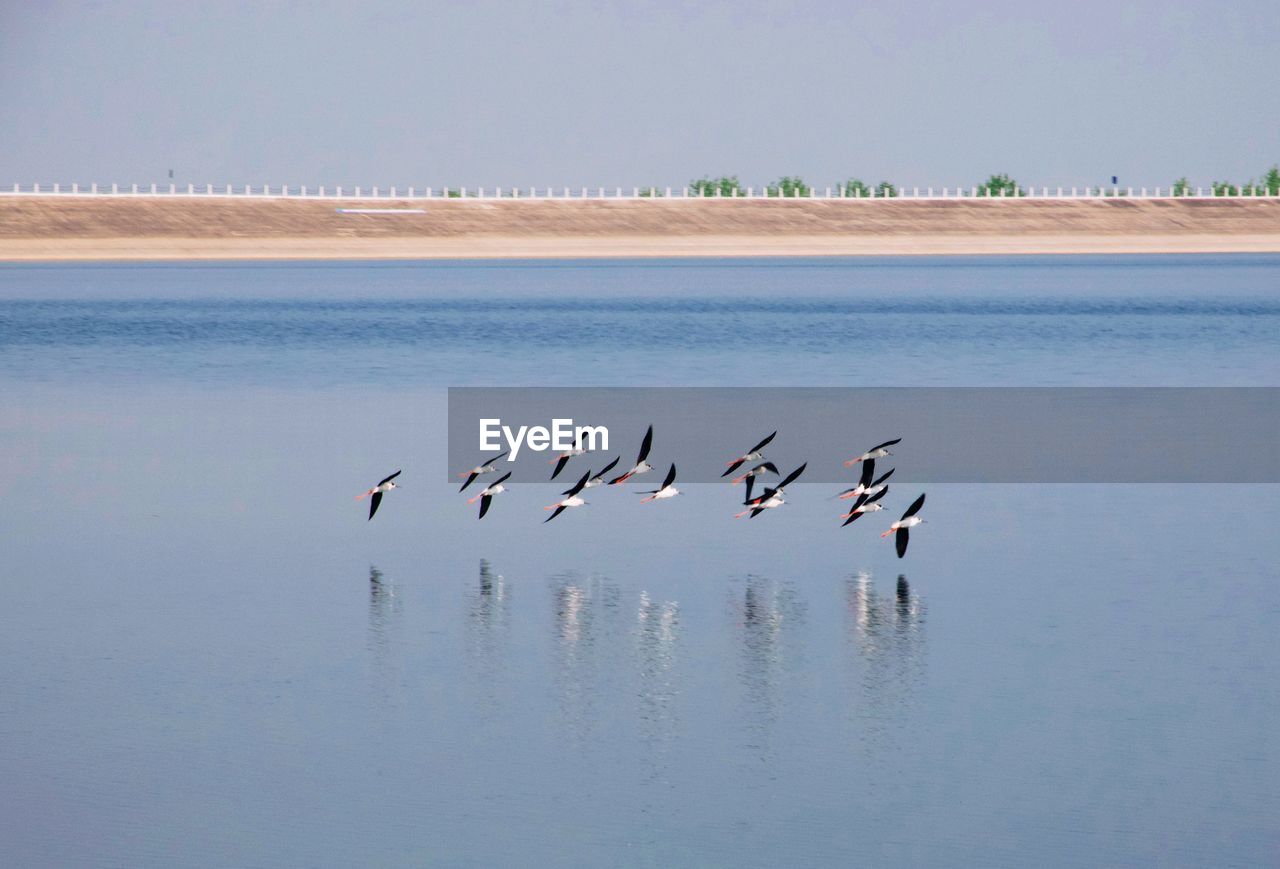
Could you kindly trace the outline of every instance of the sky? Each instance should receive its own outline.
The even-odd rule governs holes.
[[[370,0],[363,2],[0,2],[0,183],[164,182],[232,184],[455,186],[681,186],[694,178],[730,174],[756,186],[793,174],[819,187],[853,177],[908,186],[971,185],[998,171],[1032,185],[1165,185],[1185,174],[1195,183],[1255,178],[1280,160],[1280,125],[1273,97],[1280,70],[1273,0],[1108,2],[903,0],[892,2],[529,2]]]

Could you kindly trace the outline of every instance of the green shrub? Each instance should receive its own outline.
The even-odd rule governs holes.
[[[768,186],[767,191],[768,196],[789,198],[794,197],[804,197],[810,195],[811,188],[804,183],[803,179],[797,176],[784,176]]]
[[[876,191],[876,195],[883,198],[889,198],[896,197],[898,193],[896,186],[887,181],[881,181],[877,186]]]
[[[717,178],[705,177],[688,183],[691,196],[705,196],[710,197],[718,195],[724,197],[743,196],[743,190],[737,176],[722,176]]]
[[[1008,174],[992,174],[987,181],[978,186],[978,196],[995,197],[1003,196],[1012,197],[1026,196],[1025,192]]]
[[[1265,173],[1259,186],[1267,193],[1271,195],[1280,195],[1280,166],[1273,166]]]
[[[646,198],[659,198],[665,196],[664,191],[654,186],[640,188],[638,196]]]
[[[844,196],[849,198],[862,197],[869,197],[871,194],[871,190],[865,183],[858,179],[852,178],[845,181],[842,186]]]
[[[1191,195],[1192,189],[1186,176],[1184,176],[1174,181],[1172,193],[1176,197]]]

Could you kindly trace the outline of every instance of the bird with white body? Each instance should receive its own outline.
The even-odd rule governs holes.
[[[895,445],[900,442],[903,438],[899,438],[882,443],[872,448],[860,456],[844,461],[844,467],[850,467],[856,463],[872,459],[881,458],[893,454],[886,448]]]
[[[645,473],[653,469],[647,460],[652,444],[654,426],[650,425],[643,440],[638,455],[636,465],[629,471],[609,481],[609,485],[616,485],[624,482],[633,476]]]
[[[739,467],[746,462],[759,460],[764,457],[762,450],[766,446],[773,440],[777,433],[776,429],[775,431],[761,441],[745,454],[734,459],[727,463],[727,469],[721,477],[730,475]]]
[[[896,534],[895,542],[898,557],[902,558],[905,554],[909,540],[909,529],[924,522],[917,514],[922,507],[925,500],[925,494],[921,494],[904,513],[901,518],[893,523],[887,531],[882,534],[881,539],[892,534]]]
[[[470,504],[478,500],[482,501],[479,509],[478,518],[482,519],[488,511],[493,497],[508,490],[502,483],[511,476],[512,472],[509,471],[476,495],[468,499],[467,503]]]
[[[555,518],[566,509],[579,507],[589,503],[578,494],[586,485],[592,473],[588,470],[574,486],[562,493],[566,497],[555,503],[543,509],[555,511],[544,522],[548,522]]]
[[[641,503],[646,503],[654,500],[671,498],[680,494],[680,491],[673,486],[676,476],[676,467],[673,462],[668,473],[660,489],[647,492],[645,497],[641,499]]]
[[[402,473],[399,470],[383,479],[374,487],[356,497],[357,502],[366,497],[372,497],[368,519],[371,520],[379,507],[384,493],[399,487],[393,480]]]
[[[476,478],[482,474],[496,472],[498,469],[495,463],[500,459],[507,455],[506,450],[486,462],[469,470],[458,473],[458,478],[466,478],[458,492],[464,491],[474,482]]]
[[[795,481],[806,469],[807,462],[785,477],[778,486],[766,489],[759,497],[743,502],[749,508],[734,515],[736,519],[749,514],[753,518],[763,511],[781,506],[786,503],[784,496],[786,486]]]

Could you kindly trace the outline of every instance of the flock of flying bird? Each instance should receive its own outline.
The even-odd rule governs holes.
[[[764,488],[757,497],[752,497],[756,477],[771,474],[781,476],[777,466],[765,459],[764,450],[776,436],[776,430],[744,454],[728,462],[722,477],[728,477],[750,462],[759,462],[732,479],[732,484],[745,483],[744,508],[734,518],[753,517],[785,504],[785,488],[801,476],[808,464],[802,464],[775,485]],[[889,489],[887,482],[896,469],[891,469],[876,477],[876,460],[892,455],[888,448],[902,441],[898,438],[875,446],[861,455],[843,462],[846,469],[861,464],[859,483],[835,496],[844,501],[852,500],[849,511],[840,515],[845,527],[866,514],[885,509],[881,501]],[[562,492],[563,498],[543,509],[554,512],[543,521],[548,523],[567,509],[579,507],[588,503],[582,496],[583,490],[606,485],[617,485],[654,469],[647,461],[653,441],[652,424],[644,436],[635,464],[631,469],[611,479],[605,479],[620,461],[617,456],[596,474],[587,470],[572,487]],[[926,497],[922,493],[880,537],[894,536],[899,559],[905,555],[909,539],[909,530],[925,521],[918,516]],[[504,483],[512,474],[508,471],[468,500],[468,504],[480,502],[478,517],[483,518],[490,509],[493,498],[507,490]],[[671,498],[681,493],[675,486],[677,470],[673,462],[659,489],[644,491],[641,503]],[[397,487],[398,470],[356,499],[371,498],[369,520],[373,518],[385,493]],[[508,454],[504,452],[458,475],[464,481],[459,491],[464,491],[481,476],[498,472],[497,462]],[[549,479],[554,480],[573,458],[587,453],[584,433],[573,447],[550,460],[555,467]]]

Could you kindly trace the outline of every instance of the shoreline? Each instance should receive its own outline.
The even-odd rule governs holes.
[[[947,237],[927,236],[865,240],[812,237],[705,237],[685,240],[657,237],[533,240],[525,238],[490,238],[454,241],[405,243],[370,240],[342,243],[311,239],[217,241],[158,239],[133,239],[0,242],[0,263],[117,262],[366,260],[377,261],[592,259],[671,259],[918,256],[987,256],[1280,253],[1280,235],[1236,236],[1102,236],[1080,237],[1009,236]]]
[[[59,197],[11,197],[0,198],[0,263],[223,260],[387,260],[827,257],[887,256],[1221,253],[1280,253],[1280,200],[1042,200],[763,200],[723,201],[675,200],[489,201],[345,200],[341,201]]]

